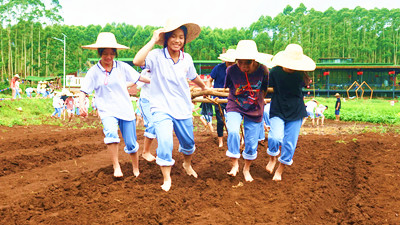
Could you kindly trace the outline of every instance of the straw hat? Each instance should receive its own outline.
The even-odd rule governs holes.
[[[235,58],[236,60],[241,59],[254,60],[260,63],[263,62],[263,58],[264,58],[263,54],[258,52],[256,43],[252,40],[240,40],[237,45],[235,53]]]
[[[314,61],[309,57],[303,54],[303,50],[301,46],[297,44],[289,44],[284,51],[279,52],[273,57],[272,62],[273,64],[290,69],[300,71],[314,71],[316,67],[316,65]]]
[[[228,49],[226,53],[223,53],[219,55],[218,59],[219,59],[225,62],[235,62],[235,49]]]
[[[260,63],[268,67],[269,68],[271,68],[275,66],[272,62],[273,55],[264,53],[260,53],[260,57],[261,55],[260,59],[259,63]]]
[[[97,38],[96,43],[90,45],[82,46],[82,48],[87,49],[109,48],[122,49],[129,49],[129,47],[119,44],[117,42],[114,34],[109,32],[103,32],[99,33]]]
[[[14,77],[19,78],[21,77],[17,74],[16,73]]]
[[[155,43],[159,45],[164,45],[165,33],[167,33],[171,31],[173,31],[182,26],[184,26],[187,28],[186,43],[190,42],[199,36],[201,30],[200,26],[194,23],[186,23],[177,18],[169,18],[166,22],[165,26],[163,28],[162,35],[160,35],[160,39]]]
[[[335,97],[340,97],[340,95],[341,94],[337,93],[336,92]]]

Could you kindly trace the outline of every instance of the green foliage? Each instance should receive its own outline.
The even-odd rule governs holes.
[[[224,48],[234,47],[241,39],[252,39],[256,41],[259,51],[274,54],[284,49],[288,43],[297,43],[303,46],[304,52],[316,61],[320,58],[329,57],[353,57],[355,62],[368,63],[399,63],[397,58],[400,54],[400,42],[398,32],[400,24],[400,9],[376,9],[367,10],[360,7],[336,10],[331,7],[324,12],[308,9],[303,3],[296,10],[288,4],[277,17],[262,16],[247,28],[232,28],[226,29],[203,27],[199,37],[186,45],[185,50],[196,60],[215,60]],[[63,74],[63,43],[52,38],[63,38],[62,34],[66,34],[66,74],[88,69],[87,59],[97,57],[97,52],[92,50],[84,50],[80,46],[94,43],[99,32],[106,31],[114,33],[119,43],[130,47],[129,50],[119,51],[119,58],[133,58],[140,48],[146,44],[150,39],[154,30],[159,27],[111,23],[103,27],[98,25],[80,26],[70,26],[58,24],[62,19],[59,14],[61,7],[58,0],[52,0],[48,8],[40,0],[18,1],[2,0],[0,7],[0,41],[0,80],[5,80],[17,72],[23,76],[51,76]]]
[[[395,103],[393,107],[390,103],[390,100],[379,99],[375,99],[369,100],[362,99],[344,100],[342,97],[341,102],[342,106],[340,112],[340,119],[344,121],[355,121],[375,123],[382,124],[391,124],[396,125],[400,124],[400,103]],[[326,110],[324,114],[327,119],[335,119],[335,114],[334,116],[336,98],[316,98],[319,103],[328,106],[328,110]]]
[[[11,127],[15,125],[31,125],[50,124],[59,125],[61,122],[54,120],[48,120],[48,118],[54,110],[52,106],[52,99],[32,99],[25,99],[12,101],[10,100],[6,100],[0,101],[0,126],[7,126]],[[18,110],[19,107],[23,110]]]

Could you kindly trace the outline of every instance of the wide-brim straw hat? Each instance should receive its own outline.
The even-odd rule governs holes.
[[[182,26],[184,26],[187,28],[186,43],[190,42],[199,36],[201,30],[200,26],[194,23],[185,22],[180,19],[176,18],[168,18],[165,25],[163,28],[162,34],[159,39],[156,43],[156,44],[164,46],[165,34],[166,33],[173,31]]]
[[[239,59],[248,60],[254,60],[260,63],[262,63],[265,56],[261,53],[258,52],[256,43],[252,40],[240,40],[237,45],[235,52],[235,60],[241,60]]]
[[[340,97],[340,95],[341,94],[337,93],[336,92],[335,97]]]
[[[93,49],[106,48],[125,49],[129,49],[129,47],[119,44],[117,42],[114,34],[109,32],[102,32],[100,33],[99,33],[97,38],[96,43],[89,45],[82,46],[82,48],[87,49]]]
[[[275,66],[272,62],[273,55],[265,53],[260,53],[260,59],[259,63],[260,63],[268,67],[269,68],[271,68]]]
[[[235,62],[235,49],[229,49],[224,53],[220,54],[218,58],[219,59],[222,61],[227,62]]]
[[[17,74],[16,73],[14,77],[19,78],[21,77]]]
[[[286,68],[293,70],[302,71],[314,71],[316,67],[316,63],[309,57],[303,54],[303,50],[301,46],[297,44],[289,44],[284,51],[279,52],[273,57],[272,62],[273,64]]]

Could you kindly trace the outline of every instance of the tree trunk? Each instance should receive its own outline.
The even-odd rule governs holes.
[[[39,33],[38,38],[38,76],[40,76],[41,67],[41,63],[40,48],[40,28],[38,32]]]
[[[46,55],[45,59],[46,65],[45,77],[48,77],[49,73],[48,75],[49,70],[48,61],[49,43],[49,39],[47,39],[46,48]]]

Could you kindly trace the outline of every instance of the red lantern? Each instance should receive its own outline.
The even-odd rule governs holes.
[[[357,71],[357,75],[363,75],[363,71]]]
[[[322,74],[325,76],[329,75],[331,73],[328,71],[326,71]]]
[[[348,75],[348,78],[351,79],[351,75]]]
[[[378,73],[377,75],[376,73],[375,77],[379,77]]]
[[[388,74],[390,75],[394,75],[395,73],[395,71],[389,71]]]

